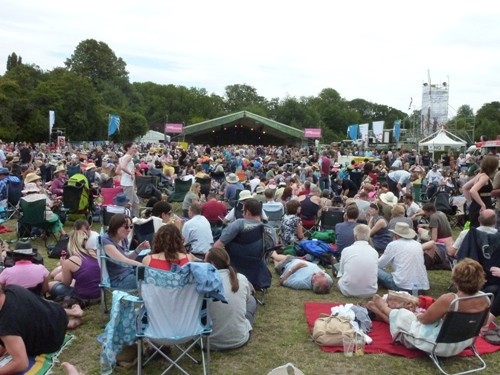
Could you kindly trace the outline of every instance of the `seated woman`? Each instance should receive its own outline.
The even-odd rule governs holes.
[[[136,259],[141,250],[150,248],[149,242],[145,241],[138,245],[135,250],[129,252],[129,244],[127,239],[129,232],[132,228],[132,221],[130,217],[122,214],[115,214],[110,220],[107,233],[103,236],[102,241],[105,253],[108,257],[126,264],[130,266],[121,265],[111,262],[107,262],[107,267],[112,287],[123,289],[136,289],[137,287],[135,272],[133,266],[137,266],[142,265]]]
[[[14,266],[5,268],[0,274],[0,285],[2,289],[6,286],[15,284],[28,289],[38,295],[44,295],[49,289],[48,276],[49,278],[49,272],[45,266],[41,264],[34,264],[32,260],[36,253],[33,249],[30,241],[17,241],[15,250],[10,251],[7,243],[3,242],[2,255],[2,261],[7,254],[3,252],[10,252],[13,258]]]
[[[393,340],[401,343],[408,348],[416,348],[429,352],[429,344],[423,340],[435,342],[451,303],[457,297],[461,297],[481,295],[480,290],[485,282],[484,271],[479,263],[466,257],[453,268],[452,281],[457,288],[457,293],[447,293],[441,296],[423,313],[416,314],[406,309],[391,309],[383,299],[376,294],[366,307],[374,312],[377,317],[390,324],[390,329]],[[461,301],[458,307],[458,312],[476,313],[488,308],[490,304],[489,299],[485,294],[484,298]],[[471,344],[472,339],[456,344],[438,345],[436,352],[438,356],[447,357],[456,355]],[[487,327],[494,316],[490,315],[483,327]],[[404,334],[406,331],[409,335]]]
[[[160,201],[155,203],[152,207],[151,214],[154,222],[155,230],[156,232],[162,225],[169,224],[174,224],[180,230],[182,227],[183,223],[182,219],[172,212],[172,207],[169,202],[164,201]]]
[[[191,187],[189,191],[184,198],[182,205],[182,207],[183,217],[189,218],[188,214],[189,208],[191,204],[199,201],[200,200],[201,184],[196,182],[191,185]]]
[[[413,222],[411,218],[403,216],[405,215],[405,209],[403,205],[401,204],[397,204],[392,208],[391,213],[391,218],[387,226],[387,230],[394,229],[396,225],[396,223],[401,222],[407,223],[410,227],[411,229],[413,226]]]
[[[286,203],[286,214],[282,217],[281,221],[280,234],[280,239],[283,246],[287,246],[295,243],[304,238],[303,230],[300,217],[300,211],[301,207],[300,203],[296,200],[291,200]]]
[[[166,224],[159,229],[155,234],[153,241],[152,251],[151,255],[147,255],[142,262],[145,265],[154,268],[170,271],[173,264],[181,266],[196,259],[193,255],[188,254],[184,246],[184,242],[180,230],[173,224]]]
[[[252,294],[253,288],[245,276],[236,272],[230,264],[230,259],[228,254],[225,249],[213,247],[206,255],[205,261],[212,264],[217,268],[223,284],[225,293],[228,303],[224,305],[221,301],[213,302],[208,302],[208,307],[209,315],[212,321],[212,332],[210,336],[210,349],[221,350],[237,348],[243,346],[250,338],[250,334],[257,306],[256,301]]]
[[[87,233],[83,230],[73,230],[69,237],[68,248],[69,258],[61,261],[62,269],[60,275],[60,281],[53,281],[49,283],[51,296],[54,298],[61,296],[68,296],[80,298],[87,305],[93,303],[97,303],[100,297],[100,290],[99,286],[100,280],[100,270],[96,251],[87,249],[86,243],[89,237]],[[74,288],[72,285],[74,279]]]
[[[388,224],[385,218],[380,214],[381,208],[377,203],[371,203],[370,208],[367,214],[368,224],[371,230],[370,235],[373,246],[379,253],[383,252],[387,246],[392,240],[392,236],[387,228]]]

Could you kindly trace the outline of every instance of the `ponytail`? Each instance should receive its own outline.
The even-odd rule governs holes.
[[[235,271],[233,267],[229,265],[228,267],[230,280],[231,286],[231,290],[234,294],[235,293],[239,290],[239,282],[236,271]]]

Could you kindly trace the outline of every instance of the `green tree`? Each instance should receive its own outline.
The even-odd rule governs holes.
[[[478,139],[480,135],[484,135],[491,139],[495,139],[500,133],[500,102],[496,101],[489,103],[485,104],[477,111],[476,120],[476,138]]]
[[[98,85],[104,82],[112,82],[118,79],[124,79],[128,81],[128,73],[126,70],[126,64],[122,58],[117,57],[113,51],[106,43],[97,41],[93,39],[88,39],[79,43],[71,57],[65,61],[66,67],[72,72],[84,77],[86,77],[92,81],[94,85]]]
[[[225,86],[225,107],[228,112],[236,112],[246,110],[257,112],[263,112],[256,108],[260,108],[267,112],[267,100],[262,96],[258,95],[257,91],[254,87],[244,84],[236,84],[232,85]]]
[[[7,61],[6,70],[8,71],[14,67],[22,64],[22,60],[21,56],[17,56],[17,55],[14,51],[12,54],[8,56]]]

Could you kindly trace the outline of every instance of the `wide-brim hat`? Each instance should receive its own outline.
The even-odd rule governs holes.
[[[341,164],[337,162],[336,161],[333,165],[334,168],[341,168]]]
[[[26,174],[25,181],[24,179],[25,184],[31,183],[37,181],[41,179],[41,176],[33,172]]]
[[[54,174],[56,174],[60,172],[64,172],[66,171],[66,167],[65,169],[64,165],[60,164],[61,165],[58,165],[54,172]]]
[[[0,167],[0,175],[9,175],[10,173],[9,169],[4,167]]]
[[[12,254],[17,254],[21,255],[32,256],[36,255],[36,253],[33,248],[31,241],[27,240],[28,241],[17,241],[15,249],[8,251]]]
[[[410,239],[412,239],[416,237],[416,232],[411,228],[410,227],[408,223],[398,222],[397,222],[394,229],[389,229],[389,231],[403,238]]]
[[[252,198],[252,195],[250,191],[248,190],[242,190],[239,195],[238,201],[241,202],[248,199]]]
[[[31,182],[29,183],[25,183],[24,189],[22,190],[22,194],[35,193],[39,193],[40,191],[40,190],[36,184],[37,183]]]
[[[94,163],[91,163],[87,164],[87,165],[85,169],[87,171],[94,168],[97,168],[95,164]]]
[[[13,164],[14,163],[20,162],[20,158],[18,156],[14,156],[12,160]]]
[[[284,181],[280,181],[278,185],[278,187],[286,187],[286,182]]]
[[[127,197],[125,193],[119,193],[113,198],[113,202],[118,206],[123,206],[127,205],[130,201],[128,197]]]
[[[384,203],[389,205],[392,206],[396,205],[398,203],[398,199],[392,192],[388,192],[380,195],[380,200]]]
[[[257,186],[256,190],[255,188],[255,193],[258,194],[260,194],[264,192],[265,191],[264,187],[260,186]]]
[[[229,183],[238,183],[239,181],[238,177],[234,173],[230,173],[226,178],[226,181]]]

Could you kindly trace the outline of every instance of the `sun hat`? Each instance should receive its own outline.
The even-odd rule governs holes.
[[[33,248],[31,241],[27,240],[28,241],[21,241],[21,240],[16,242],[16,246],[14,250],[10,250],[8,251],[12,254],[17,254],[21,255],[32,256],[36,255],[36,253]]]
[[[65,172],[66,170],[65,166],[61,164],[60,165],[59,164],[54,172],[54,174],[56,174],[60,172]]]
[[[91,163],[87,164],[87,165],[85,169],[86,171],[90,171],[88,170],[95,168],[93,169],[97,168],[95,164],[94,163]]]
[[[36,183],[31,182],[29,183],[25,183],[25,186],[23,190],[22,189],[22,194],[35,193],[39,193],[40,191],[40,190],[36,184]]]
[[[265,188],[261,186],[257,186],[255,190],[256,195],[257,194],[260,194],[264,192],[265,190]]]
[[[0,175],[8,175],[10,174],[10,170],[9,172],[8,168],[2,167],[0,167]]]
[[[122,206],[122,207],[128,204],[130,200],[128,198],[125,193],[119,193],[113,198],[113,202],[118,206]]]
[[[25,184],[31,183],[37,181],[41,179],[41,177],[37,174],[33,172],[26,174],[25,181],[24,179]]]
[[[239,181],[239,180],[235,173],[231,173],[226,177],[226,181],[229,183],[238,183]]]
[[[415,238],[416,234],[416,232],[411,228],[410,227],[408,223],[398,222],[397,222],[394,229],[389,229],[389,231],[403,238],[410,239],[411,239]]]
[[[397,198],[393,193],[389,191],[389,192],[381,194],[380,196],[380,200],[384,203],[389,205],[392,206],[396,205],[398,203],[398,199]]]
[[[248,199],[252,198],[252,195],[250,191],[248,190],[242,190],[239,195],[238,201],[241,202]]]
[[[13,164],[14,163],[20,162],[20,158],[18,156],[14,156],[12,160]]]

